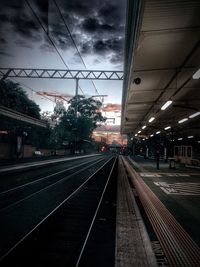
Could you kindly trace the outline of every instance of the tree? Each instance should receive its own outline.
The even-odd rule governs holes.
[[[83,139],[90,139],[93,131],[98,125],[106,120],[107,119],[103,117],[101,111],[100,113],[100,108],[102,104],[101,102],[91,98],[86,98],[83,96],[78,95],[74,97],[69,101],[69,105],[68,109],[60,119],[60,126],[65,128],[66,130],[71,132],[71,135],[72,139],[77,138],[82,140]]]
[[[40,119],[40,109],[38,105],[33,101],[29,99],[25,91],[21,88],[19,84],[8,80],[9,81],[0,81],[0,94],[1,96],[0,101],[0,105],[10,108],[17,111],[35,118]]]
[[[87,98],[78,95],[72,98],[69,102],[69,106],[67,110],[59,119],[60,120],[59,124],[55,127],[54,131],[54,135],[56,135],[57,145],[61,144],[64,140],[68,140],[70,144],[71,149],[72,149],[71,153],[74,153],[75,147],[81,149],[80,148],[82,142],[91,140],[91,136],[94,129],[99,125],[107,119],[102,116],[100,109],[102,102],[95,100],[91,98]]]

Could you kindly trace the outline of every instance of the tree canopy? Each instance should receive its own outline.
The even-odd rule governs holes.
[[[0,81],[0,94],[1,96],[0,101],[0,105],[10,108],[17,111],[35,118],[40,119],[40,109],[38,105],[33,101],[28,98],[27,94],[18,83],[15,83],[9,80],[5,80],[7,81]]]
[[[86,139],[90,139],[93,131],[98,125],[106,120],[102,115],[100,108],[102,104],[101,102],[92,98],[86,98],[83,96],[78,95],[74,97],[69,101],[69,105],[68,109],[63,115],[60,119],[60,126],[66,130],[71,132],[71,138]]]
[[[62,102],[57,102],[53,112],[43,112],[40,116],[40,108],[35,102],[29,99],[27,94],[19,84],[8,80],[4,81],[0,81],[0,92],[1,96],[0,101],[0,105],[7,107],[35,118],[45,120],[49,122],[47,129],[39,129],[36,127],[17,123],[11,127],[9,126],[15,136],[25,133],[27,135],[23,137],[23,141],[38,148],[42,148],[59,149],[68,146],[73,154],[77,150],[81,150],[81,144],[86,141],[89,145],[93,130],[99,125],[107,119],[102,116],[102,114],[100,110],[102,103],[99,101],[92,98],[87,98],[79,95],[72,98],[68,103],[68,108],[66,109]]]

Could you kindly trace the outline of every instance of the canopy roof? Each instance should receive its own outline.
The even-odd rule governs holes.
[[[164,128],[170,126],[178,135],[196,135],[200,136],[200,115],[190,119],[189,116],[200,111],[200,79],[193,79],[193,75],[200,67],[200,0],[189,1],[153,0],[147,0],[145,1],[135,1],[139,4],[135,7],[128,5],[127,32],[127,36],[125,56],[125,74],[123,91],[122,112],[121,133],[134,135],[141,131],[141,135],[148,136],[158,131],[165,132]],[[165,110],[160,109],[169,99],[173,103]],[[137,85],[133,80],[139,76],[141,79],[141,83]],[[185,118],[189,119],[183,123],[177,122]],[[154,121],[150,123],[148,119],[155,117]],[[141,128],[146,125],[145,129]]]

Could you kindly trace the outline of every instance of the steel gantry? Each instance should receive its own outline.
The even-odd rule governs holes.
[[[116,71],[94,70],[76,70],[54,69],[43,69],[21,68],[0,68],[0,76],[2,80],[3,80],[10,77],[11,78],[38,78],[59,79],[79,79],[98,80],[123,80],[123,71]]]

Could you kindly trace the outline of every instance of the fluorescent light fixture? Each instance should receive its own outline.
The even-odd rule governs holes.
[[[139,130],[138,133],[141,133],[141,130]]]
[[[185,118],[179,121],[177,122],[180,124],[188,120],[188,118]]]
[[[150,137],[153,137],[154,135],[155,134],[151,134]]]
[[[166,130],[167,130],[171,128],[171,126],[168,126],[163,129]]]
[[[160,134],[160,131],[157,131],[156,134]]]
[[[190,139],[194,137],[195,136],[189,136],[186,138]]]
[[[141,128],[144,129],[146,128],[146,125],[145,125]]]
[[[166,108],[172,104],[172,101],[170,100],[166,102],[161,108],[161,110],[165,110]]]
[[[179,139],[176,139],[180,141],[184,139],[182,138],[178,138]]]
[[[199,79],[200,77],[200,69],[199,69],[193,74],[192,78],[193,76],[193,79]]]
[[[156,117],[151,117],[149,120],[149,122],[152,122],[155,118]]]
[[[197,112],[189,116],[189,118],[193,118],[200,115],[200,112]]]
[[[137,136],[137,134],[134,135]]]

